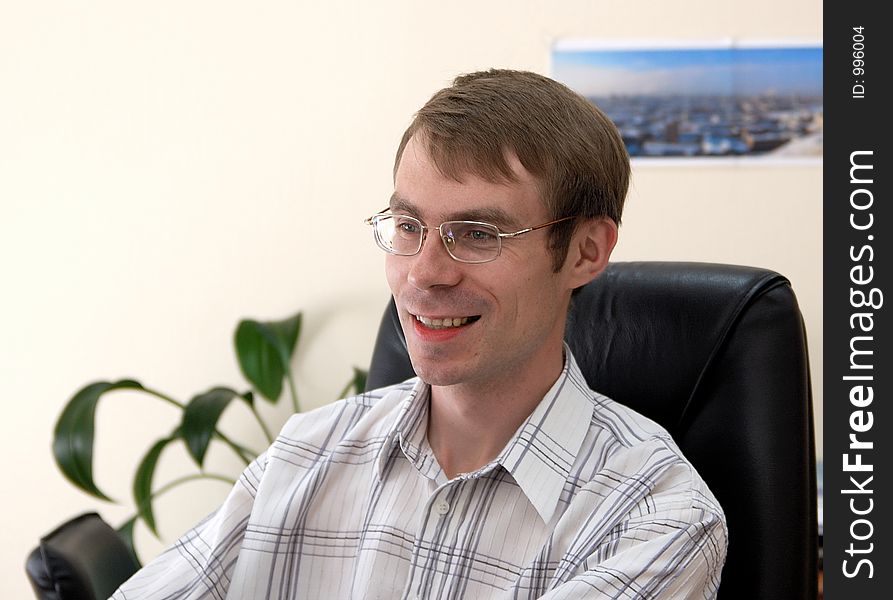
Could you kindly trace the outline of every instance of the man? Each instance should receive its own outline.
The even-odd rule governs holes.
[[[395,164],[394,189],[388,208],[370,218],[378,245],[387,252],[386,269],[417,378],[291,418],[272,447],[248,468],[221,508],[125,584],[113,597],[120,600],[175,598],[425,598],[711,598],[715,595],[727,546],[723,513],[711,493],[663,428],[589,389],[562,337],[572,293],[604,270],[615,243],[629,177],[629,161],[616,129],[599,110],[561,84],[532,73],[495,70],[459,77],[421,108],[400,143]]]

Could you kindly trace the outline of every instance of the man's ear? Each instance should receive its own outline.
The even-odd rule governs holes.
[[[618,227],[612,219],[605,217],[594,219],[588,219],[578,224],[570,245],[565,266],[568,270],[569,282],[573,288],[584,285],[595,278],[605,269],[618,238]]]

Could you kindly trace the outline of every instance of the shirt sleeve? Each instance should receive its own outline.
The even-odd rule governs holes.
[[[266,454],[262,454],[247,467],[219,509],[181,537],[176,543],[136,573],[117,590],[110,600],[195,600],[207,598],[225,598],[260,481],[266,465]]]
[[[650,599],[715,599],[726,549],[724,528],[720,519],[708,519],[681,526],[664,523],[655,523],[650,527],[638,527],[627,531],[616,543],[629,547],[604,560],[595,555],[588,557],[584,571],[542,596],[540,600],[603,599],[609,598]],[[654,536],[655,530],[670,530]],[[639,541],[643,536],[650,537],[645,541]]]

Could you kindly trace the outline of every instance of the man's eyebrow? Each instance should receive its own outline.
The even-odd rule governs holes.
[[[485,222],[496,226],[504,231],[520,228],[518,221],[502,208],[492,206],[469,209],[446,214],[444,220],[469,221]],[[399,196],[395,193],[391,197],[389,205],[390,210],[402,212],[419,217],[421,213],[413,203]]]
[[[485,222],[496,226],[503,231],[510,229],[518,228],[518,221],[504,210],[498,207],[481,207],[457,212],[450,215],[450,220],[459,220]]]
[[[413,204],[407,200],[399,196],[395,192],[391,197],[389,201],[389,211],[398,211],[407,213],[418,216],[419,212]]]

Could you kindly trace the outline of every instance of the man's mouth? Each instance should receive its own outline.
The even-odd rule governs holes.
[[[460,327],[476,321],[480,319],[480,315],[455,317],[435,318],[431,318],[419,315],[413,315],[418,322],[430,329],[444,329]]]

